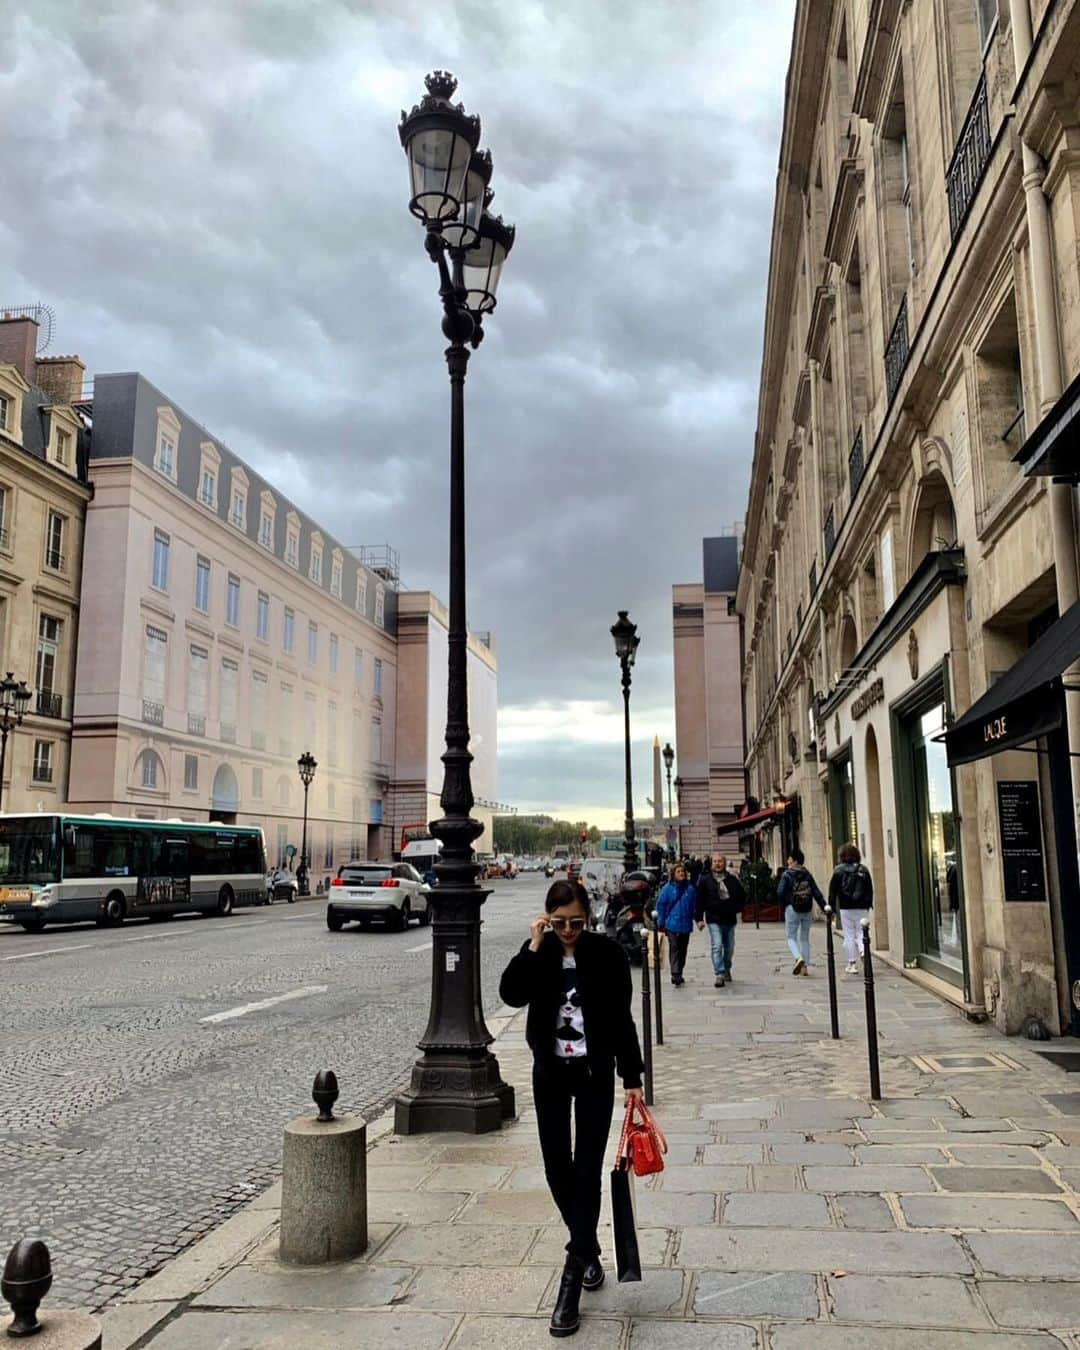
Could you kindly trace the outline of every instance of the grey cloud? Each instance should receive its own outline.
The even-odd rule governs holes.
[[[471,621],[498,634],[502,703],[618,697],[608,629],[617,608],[629,607],[644,637],[635,687],[651,706],[670,701],[670,583],[700,575],[700,539],[742,513],[749,470],[776,152],[792,3],[548,1],[509,7],[490,0],[269,0],[256,4],[39,0],[19,18],[0,58],[0,112],[7,147],[3,235],[12,301],[42,299],[58,310],[58,349],[78,349],[96,371],[139,368],[339,535],[357,543],[389,540],[400,548],[406,581],[445,593],[447,395],[435,275],[405,207],[406,179],[396,128],[399,107],[416,101],[426,69],[453,68],[466,106],[481,113],[495,161],[496,206],[520,227],[497,312],[469,371],[468,401]],[[506,755],[499,796],[525,795],[542,772]]]

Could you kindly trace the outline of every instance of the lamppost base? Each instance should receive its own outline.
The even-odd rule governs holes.
[[[479,1060],[463,1055],[425,1055],[414,1065],[410,1087],[397,1098],[395,1105],[395,1132],[402,1135],[444,1132],[479,1134],[495,1131],[516,1113],[514,1088],[502,1081],[496,1057],[488,1051]]]

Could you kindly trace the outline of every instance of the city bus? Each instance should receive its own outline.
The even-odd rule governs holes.
[[[235,905],[264,903],[266,897],[264,840],[261,828],[171,820],[159,821],[64,813],[0,814],[0,920],[18,924],[30,932],[40,932],[49,924],[95,920],[99,926],[116,926],[133,917],[167,918],[179,913],[230,914]]]

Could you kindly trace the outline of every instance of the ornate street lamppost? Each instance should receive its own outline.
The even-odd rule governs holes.
[[[626,812],[624,846],[624,871],[634,871],[639,865],[635,835],[632,789],[630,721],[630,701],[631,673],[640,639],[637,635],[636,625],[629,620],[627,611],[619,611],[617,621],[610,630],[614,639],[616,652],[621,668],[621,681],[624,705],[624,733]]]
[[[672,769],[675,756],[674,750],[670,743],[666,743],[662,751],[662,756],[666,771],[668,806],[669,831],[674,830],[673,821],[674,815],[672,805]],[[669,834],[667,841],[669,856],[674,856],[674,845]]]
[[[0,684],[0,801],[2,797],[8,738],[12,731],[21,724],[31,697],[31,691],[22,680],[16,681],[10,670]]]
[[[309,789],[317,767],[317,762],[308,750],[298,758],[297,765],[304,792],[301,858],[297,873],[298,896],[309,896],[309,864],[307,834],[308,830],[308,799]]]
[[[470,814],[475,801],[471,787],[467,687],[466,555],[465,526],[464,385],[469,358],[483,338],[482,318],[494,310],[501,267],[514,242],[514,229],[489,213],[491,156],[477,151],[481,122],[450,101],[457,86],[452,75],[438,71],[426,78],[427,95],[401,121],[398,132],[408,160],[411,189],[410,211],[425,227],[425,250],[438,268],[451,393],[450,454],[449,640],[446,742],[440,818],[430,823],[431,832],[444,845],[435,869],[439,883],[430,896],[433,914],[432,990],[429,1017],[409,1086],[395,1101],[395,1129],[403,1134],[439,1131],[488,1132],[514,1114],[514,1089],[503,1082],[483,1014],[480,968],[480,908],[490,892],[480,888],[473,845],[484,829]]]

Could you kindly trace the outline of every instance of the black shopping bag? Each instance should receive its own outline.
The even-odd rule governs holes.
[[[633,1195],[633,1175],[626,1165],[616,1165],[611,1174],[611,1198],[616,1267],[618,1282],[637,1282],[642,1280],[641,1264],[636,1229]]]

